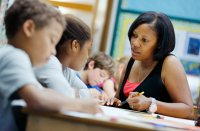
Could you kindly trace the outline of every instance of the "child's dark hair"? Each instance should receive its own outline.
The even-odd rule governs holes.
[[[88,68],[88,64],[92,61],[96,62],[95,63],[94,68],[98,68],[108,71],[110,76],[113,76],[115,67],[115,65],[114,61],[111,56],[108,55],[102,52],[100,52],[96,54],[89,58],[84,68],[84,70],[87,70]]]
[[[6,34],[7,38],[10,39],[14,37],[19,30],[22,25],[23,27],[24,22],[30,19],[31,20],[33,20],[35,24],[37,29],[39,29],[43,27],[48,25],[51,20],[54,19],[58,22],[63,26],[64,29],[65,25],[65,22],[60,12],[55,8],[47,3],[41,2],[41,0],[15,0],[15,1],[11,7],[6,11],[4,21],[5,22]]]
[[[67,24],[66,25],[65,29],[62,36],[61,37],[61,38],[56,47],[57,52],[59,53],[59,50],[61,50],[64,44],[64,43],[73,42],[71,41],[76,40],[80,43],[80,47],[84,47],[83,46],[87,40],[91,40],[92,39],[91,32],[90,28],[81,20],[78,18],[72,15],[66,14],[68,15],[64,15],[65,20]]]

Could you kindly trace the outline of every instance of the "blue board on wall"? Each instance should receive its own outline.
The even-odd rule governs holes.
[[[174,17],[182,19],[190,20],[200,22],[200,12],[199,14],[200,1],[198,0],[168,0],[162,1],[164,0],[123,0],[121,6],[122,10],[136,11],[141,12],[150,11],[154,11],[163,12],[171,17]]]

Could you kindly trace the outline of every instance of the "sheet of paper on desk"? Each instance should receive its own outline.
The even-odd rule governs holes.
[[[75,112],[69,111],[63,111],[63,115],[64,114],[77,117],[85,118],[89,118],[100,120],[106,120],[116,122],[128,124],[132,125],[134,124],[138,125],[143,124],[144,127],[145,123],[153,126],[155,130],[160,130],[167,129],[172,130],[170,129],[186,130],[200,130],[200,128],[198,129],[197,128],[192,125],[194,125],[194,121],[176,118],[175,118],[164,116],[164,119],[158,119],[156,118],[157,114],[151,115],[149,115],[149,114],[136,111],[132,111],[118,108],[111,107],[101,106],[103,113],[101,113],[94,115],[86,113]],[[113,120],[114,117],[114,121]]]
[[[190,120],[175,118],[166,116],[162,116],[165,118],[163,119],[157,119],[157,114],[151,115],[149,114],[136,111],[131,111],[123,109],[122,109],[111,107],[101,106],[103,107],[101,107],[104,112],[105,115],[111,116],[115,116],[119,118],[124,119],[131,120],[133,122],[139,122],[148,123],[153,125],[157,128],[169,127],[178,129],[183,130],[189,129],[196,130],[196,127],[194,127],[194,121]]]
[[[94,115],[87,113],[78,112],[72,111],[62,111],[61,113],[65,115],[73,116],[77,117],[86,118],[93,118],[94,116]]]
[[[146,123],[142,123],[139,121],[137,121],[137,117],[132,116],[132,118],[130,122],[130,119],[124,118],[121,116],[128,116],[128,115],[130,112],[126,110],[110,107],[107,107],[101,106],[101,110],[102,108],[103,113],[99,113],[94,115],[86,113],[75,112],[69,111],[63,111],[62,113],[66,115],[71,116],[82,118],[97,120],[103,121],[106,122],[111,122],[118,123],[122,125],[126,125],[127,127],[127,125],[135,127],[141,127],[139,128],[149,129],[149,127],[152,131],[154,128],[154,126],[152,125],[150,125]],[[131,121],[133,120],[134,118],[134,121]]]
[[[128,114],[131,113],[126,110],[113,107],[103,106],[101,106],[101,108],[103,112],[103,114],[110,116],[123,116],[130,115]]]
[[[86,113],[77,112],[69,111],[62,111],[62,114],[73,116],[77,117],[88,118],[92,118],[96,117],[98,118],[113,117],[117,118],[118,116],[118,118],[127,117],[130,115],[130,112],[126,110],[122,109],[120,109],[112,107],[100,106],[101,110],[102,108],[103,113],[99,113],[95,115],[90,114]],[[137,120],[137,117],[132,116],[131,118]]]
[[[129,110],[118,108],[105,106],[101,106],[102,111],[103,109],[103,114],[109,116],[113,116],[123,118],[134,120],[143,120],[139,118],[141,117],[145,117],[145,118],[147,117],[152,118],[156,118],[156,117],[146,113],[141,113],[143,112]]]
[[[161,115],[159,116],[163,116],[165,120],[174,121],[179,123],[188,125],[195,126],[195,124],[193,120],[182,119],[178,118],[170,117]]]
[[[112,107],[100,106],[101,110],[102,108],[103,113],[99,113],[94,115],[92,114],[78,112],[70,111],[62,111],[62,114],[66,115],[73,116],[81,118],[89,118],[103,120],[107,120],[112,121],[113,118],[119,119],[123,119],[130,120],[130,119],[136,121],[138,121],[138,116],[133,116],[135,115],[130,116],[130,114],[131,112],[127,110],[123,109],[116,108]]]
[[[110,118],[114,116],[115,117],[127,116],[129,112],[126,111],[122,109],[120,110],[116,108],[112,107],[100,106],[101,110],[102,108],[103,113],[98,113],[94,115],[92,114],[79,112],[69,111],[65,110],[61,112],[62,114],[66,115],[73,116],[81,118],[98,118],[102,119],[106,120],[105,119],[109,120]]]

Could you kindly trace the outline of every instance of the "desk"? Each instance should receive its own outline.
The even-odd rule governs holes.
[[[163,120],[150,117],[146,114],[142,113],[131,112],[126,110],[110,107],[102,107],[102,108],[105,113],[103,114],[92,115],[83,113],[71,112],[65,111],[67,112],[59,113],[37,113],[29,112],[28,111],[29,115],[27,126],[27,131],[74,131],[94,131],[92,130],[99,131],[125,131],[123,130],[130,131],[134,131],[132,130],[138,131],[157,130],[172,131],[170,130],[176,131],[180,131],[184,129],[197,130],[195,131],[200,130],[200,128],[195,127],[190,125],[173,122],[169,120]],[[162,123],[160,124],[156,124],[157,122]]]

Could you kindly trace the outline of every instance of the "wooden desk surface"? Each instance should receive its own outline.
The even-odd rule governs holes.
[[[158,130],[164,130],[168,131],[170,130],[179,131],[185,129],[200,130],[200,128],[199,128],[192,126],[187,125],[187,126],[182,125],[179,123],[174,123],[178,125],[176,126],[171,126],[171,123],[166,120],[160,120],[153,118],[149,118],[144,116],[144,118],[138,118],[142,116],[141,115],[140,113],[133,113],[129,115],[130,112],[122,109],[115,109],[111,107],[106,107],[106,112],[110,114],[110,112],[114,112],[112,113],[120,112],[114,116],[108,116],[106,113],[102,115],[92,115],[83,113],[71,112],[66,112],[62,114],[60,113],[38,113],[28,112],[29,114],[28,122],[27,127],[27,131],[74,131],[88,131],[92,130],[99,131],[122,131],[127,130],[125,131],[133,130],[137,131]],[[162,122],[167,123],[167,126],[163,125],[156,124],[158,121],[162,123]],[[127,115],[124,113],[128,113],[127,117],[124,117]]]

